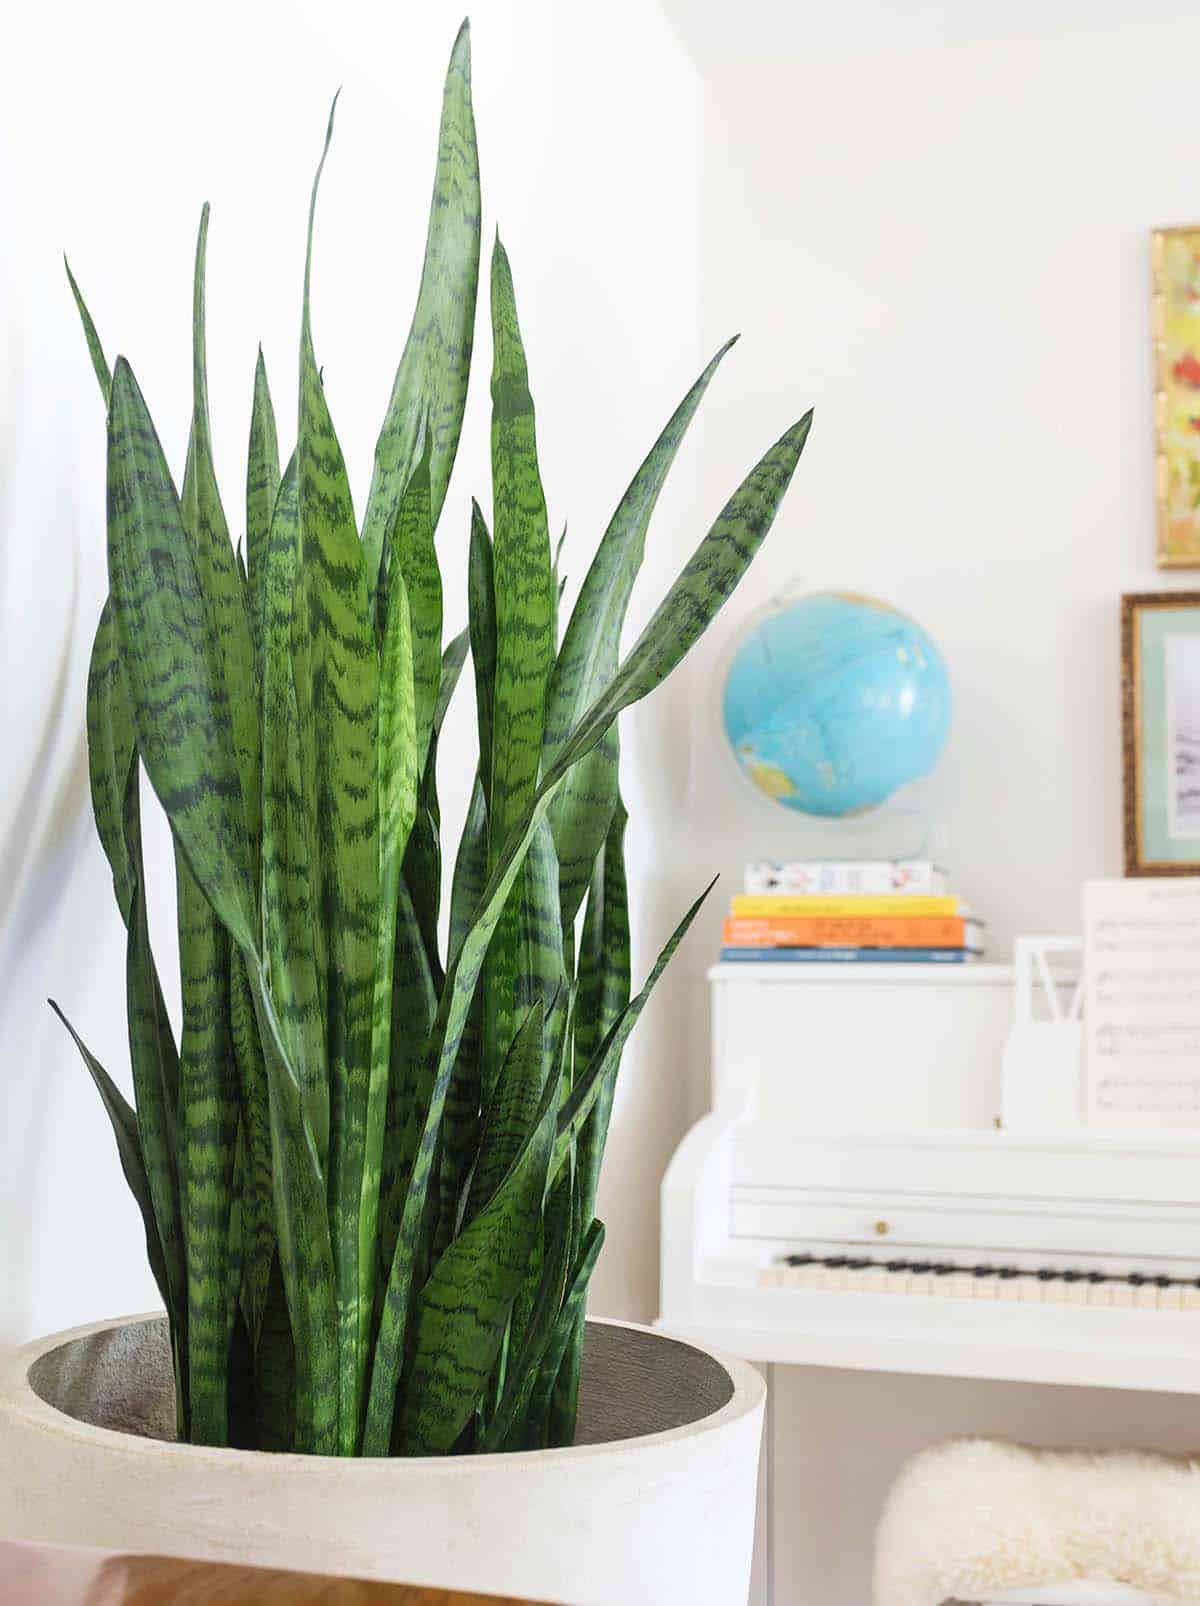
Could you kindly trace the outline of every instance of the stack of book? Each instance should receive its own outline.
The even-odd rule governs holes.
[[[723,930],[722,962],[845,963],[861,962],[964,963],[981,958],[983,950],[983,923],[972,916],[966,903],[951,891],[945,871],[927,861],[757,862],[746,867],[745,893],[734,897]]]

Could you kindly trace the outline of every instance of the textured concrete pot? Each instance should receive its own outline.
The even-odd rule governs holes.
[[[588,1323],[577,1442],[572,1448],[506,1455],[358,1461],[201,1448],[173,1443],[173,1394],[165,1318],[149,1317],[98,1324],[38,1341],[0,1359],[0,1536],[322,1571],[521,1596],[573,1606],[740,1606],[748,1592],[764,1387],[754,1369],[635,1326]]]

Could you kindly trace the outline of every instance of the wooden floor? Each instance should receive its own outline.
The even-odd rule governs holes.
[[[333,1578],[309,1574],[143,1556],[122,1556],[87,1550],[0,1541],[0,1600],[30,1606],[314,1606],[523,1606],[507,1598],[406,1585]],[[522,1603],[526,1606],[544,1606],[548,1603]]]

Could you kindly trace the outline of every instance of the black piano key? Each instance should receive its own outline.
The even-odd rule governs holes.
[[[1093,1271],[1086,1274],[1087,1281],[1094,1285],[1102,1284],[1111,1280],[1108,1274],[1095,1271]]]
[[[870,1266],[872,1263],[869,1259],[861,1258],[846,1259],[845,1263],[846,1269],[857,1271],[862,1270]]]
[[[1037,1279],[1042,1282],[1050,1282],[1058,1279],[1059,1273],[1054,1269],[1042,1267],[1038,1269],[1036,1273]]]
[[[890,1260],[884,1263],[885,1268],[888,1272],[897,1273],[907,1270],[915,1269],[914,1264],[904,1260]]]
[[[1126,1275],[1125,1281],[1135,1287],[1141,1287],[1149,1280],[1146,1276],[1137,1272],[1132,1272]]]
[[[1168,1276],[1162,1274],[1151,1279],[1157,1288],[1164,1289],[1170,1287],[1173,1280]]]
[[[1072,1284],[1082,1279],[1085,1274],[1074,1270],[1064,1270],[1061,1274],[1061,1278],[1064,1282]]]
[[[1018,1277],[1022,1274],[1018,1268],[1008,1267],[1003,1267],[997,1269],[997,1275],[1004,1280],[1010,1280]]]
[[[932,1265],[928,1262],[914,1261],[910,1263],[909,1269],[913,1274],[920,1275],[926,1275],[930,1273],[932,1269]]]
[[[931,1273],[936,1276],[946,1276],[954,1273],[957,1269],[953,1264],[947,1263],[937,1263],[931,1266]]]
[[[847,1257],[843,1256],[831,1256],[824,1257],[822,1262],[827,1268],[834,1269],[843,1269],[847,1264]]]
[[[812,1254],[806,1253],[793,1253],[786,1255],[785,1260],[786,1264],[790,1266],[802,1266],[812,1264],[815,1258]]]
[[[976,1278],[982,1279],[996,1275],[996,1269],[992,1267],[984,1265],[976,1265],[972,1270],[971,1274]]]

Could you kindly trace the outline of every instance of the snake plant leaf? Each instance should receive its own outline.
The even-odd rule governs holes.
[[[546,1027],[545,1003],[540,998],[522,1011],[503,1068],[485,1116],[464,1216],[464,1226],[468,1225],[492,1198],[533,1128],[545,1088],[543,1043]]]
[[[630,934],[623,840],[628,816],[620,800],[593,873],[580,946],[578,1006],[575,1017],[575,1050],[580,1070],[588,1066],[605,1036],[614,1028],[630,1001]],[[599,1175],[607,1136],[616,1077],[609,1075],[602,1080],[593,1109],[580,1131],[577,1143],[577,1172],[582,1216],[589,1220],[594,1213]]]
[[[133,711],[139,753],[187,862],[209,901],[239,946],[252,947],[256,922],[240,786],[227,699],[218,669],[205,594],[157,435],[129,364],[120,357],[114,370],[109,423],[108,470],[110,593]]]
[[[571,1249],[571,1206],[569,1182],[565,1178],[548,1196],[544,1214],[544,1242],[540,1259],[534,1258],[532,1268],[537,1275],[527,1314],[518,1329],[516,1304],[513,1324],[517,1347],[509,1358],[500,1398],[477,1444],[481,1453],[505,1448],[516,1424],[522,1423],[565,1296]]]
[[[269,1100],[264,1059],[244,956],[235,950],[231,956],[230,1028],[233,1053],[239,1080],[242,1144],[242,1176],[238,1193],[241,1209],[241,1302],[252,1349],[257,1348],[266,1307],[271,1269],[276,1254],[271,1159]]]
[[[464,666],[470,645],[469,631],[464,629],[448,643],[442,655],[438,692],[434,710],[431,740],[435,741],[439,735]]]
[[[554,652],[554,581],[547,515],[537,456],[534,412],[509,263],[498,235],[492,256],[491,303],[493,337],[492,408],[492,469],[494,513],[493,578],[495,625],[495,663],[490,702],[490,733],[481,722],[481,744],[490,743],[491,769],[488,793],[489,857],[493,861],[534,795],[541,752],[546,685]],[[520,887],[504,912],[488,955],[483,1022],[484,1041],[483,1094],[489,1098],[512,1037],[523,933],[521,904],[524,889]],[[472,519],[472,552],[477,572],[471,600],[479,607],[479,593],[486,584],[486,559],[480,521]],[[487,687],[477,701],[482,722],[488,718]],[[486,664],[486,656],[477,661],[477,675]]]
[[[492,701],[492,745],[489,805],[494,857],[530,803],[535,789],[541,753],[546,686],[553,657],[554,581],[545,501],[537,458],[534,411],[507,254],[497,236],[492,257],[491,294],[494,357],[492,379],[492,456],[494,531],[495,668]]]
[[[413,320],[396,375],[377,446],[362,535],[368,572],[374,587],[394,512],[420,453],[420,435],[427,426],[430,434],[431,521],[435,529],[442,509],[462,427],[473,342],[479,267],[481,207],[478,160],[471,94],[470,26],[464,22],[456,39],[446,74],[435,176],[421,281]]]
[[[683,439],[717,369],[737,337],[717,352],[675,410],[615,510],[583,582],[551,674],[548,690],[543,762],[547,768],[553,764],[579,718],[612,677],[618,661],[620,638],[633,587],[643,559],[647,529],[663,486]],[[593,861],[604,840],[616,801],[616,735],[579,764],[550,811],[562,883],[562,919],[565,927],[572,923],[586,889]]]
[[[616,1073],[624,1046],[661,976],[716,882],[715,876],[689,909],[660,953],[639,994],[620,1011],[584,1070],[576,1079],[569,1095],[559,1111],[554,1170],[556,1175],[565,1160],[570,1144],[578,1135],[591,1112],[605,1082]]]
[[[457,1231],[463,1191],[477,1151],[481,1097],[482,999],[478,994],[472,1004],[447,1092],[439,1174],[440,1207],[436,1249],[443,1250]],[[453,872],[449,922],[449,955],[457,956],[487,878],[487,814],[482,783],[477,772]]]
[[[244,583],[233,548],[216,480],[209,414],[206,356],[205,276],[209,210],[207,202],[202,210],[196,248],[193,293],[193,413],[189,445],[190,493],[181,499],[185,526],[193,540],[197,567],[201,577],[229,710],[234,750],[238,766],[251,866],[256,863],[260,830],[260,731],[255,697],[254,652]]]
[[[540,1227],[543,1192],[553,1141],[556,1087],[547,1085],[526,1137],[492,1196],[441,1257],[417,1300],[413,1360],[400,1424],[402,1453],[444,1453],[452,1447],[469,1420],[496,1358],[510,1310]],[[541,1043],[531,1046],[530,1058],[540,1069]]]
[[[182,1339],[186,1335],[188,1311],[186,1269],[179,1178],[179,1113],[181,1097],[180,1060],[151,951],[142,857],[139,798],[140,765],[132,754],[128,766],[123,811],[123,832],[131,875],[126,965],[127,1022],[131,1064],[142,1152],[159,1231],[169,1289],[167,1308]]]
[[[431,434],[425,433],[423,451],[399,502],[389,541],[389,610],[391,591],[402,581],[409,612],[408,638],[413,690],[417,775],[424,771],[437,707],[442,663],[442,582],[434,545],[430,493],[430,460]]]
[[[90,792],[97,831],[113,875],[114,893],[123,921],[128,927],[133,894],[134,870],[129,861],[124,828],[125,790],[135,747],[133,714],[117,641],[115,618],[111,601],[106,599],[99,619],[89,663],[86,710]]]
[[[811,427],[811,410],[769,449],[740,484],[667,593],[611,681],[580,718],[552,764],[544,773],[541,790],[548,791],[604,736],[617,714],[654,690],[684,658],[726,602],[766,537],[794,472]]]
[[[231,1213],[238,1124],[238,1080],[230,1027],[231,942],[180,851],[176,855],[180,963],[184,1009],[180,1050],[179,1135],[179,1173],[188,1294],[189,1404],[192,1442],[218,1446],[228,1444],[227,1357],[231,1316],[230,1283]]]
[[[392,1262],[406,1192],[421,1134],[429,1096],[427,1045],[436,1014],[438,999],[410,893],[402,879],[397,904],[388,1103],[381,1176],[381,1206],[379,1244],[379,1268],[385,1281]]]
[[[304,1454],[336,1454],[342,1449],[339,1416],[345,1369],[340,1347],[335,1269],[324,1178],[313,1135],[305,1116],[302,1084],[288,1058],[280,1025],[272,1005],[262,968],[248,966],[247,972],[266,1063],[272,1143],[272,1169],[280,1266],[294,1338],[294,1450]]]
[[[106,406],[108,402],[111,386],[111,374],[97,330],[68,262],[64,254],[64,264],[72,293],[81,322],[94,371]]]
[[[263,596],[267,546],[273,512],[281,480],[279,452],[275,417],[262,349],[259,345],[255,371],[246,482],[246,563],[250,590],[249,613],[257,667],[261,681],[263,652],[262,631]]]
[[[171,1294],[142,1152],[137,1119],[134,1112],[103,1066],[90,1051],[55,1000],[50,998],[49,1005],[72,1038],[99,1094],[112,1128],[124,1176],[142,1217],[149,1264],[165,1306],[171,1308]]]
[[[339,1415],[342,1453],[353,1454],[369,1322],[361,1297],[359,1234],[369,1091],[379,883],[376,732],[379,666],[368,600],[368,585],[343,456],[327,406],[313,346],[310,305],[312,242],[318,189],[333,130],[335,100],[310,202],[301,341],[297,461],[300,547],[299,633],[307,640],[308,662],[296,675],[301,724],[309,726],[320,849],[317,868],[320,907],[328,929],[328,958],[325,982],[330,1090],[329,1186],[331,1235],[337,1275],[341,1385]]]
[[[543,1448],[550,1437],[549,1416],[552,1396],[569,1346],[583,1319],[588,1285],[604,1241],[605,1231],[603,1223],[595,1219],[583,1239],[578,1261],[574,1269],[570,1285],[543,1356],[539,1376],[528,1405],[522,1448]]]
[[[313,887],[313,851],[300,750],[299,712],[292,671],[292,623],[298,559],[298,496],[294,453],[277,493],[266,554],[262,607],[264,652],[262,686],[263,773],[263,849],[262,916],[265,969],[289,1054],[302,1088],[306,1120],[313,1133],[320,1164],[325,1165],[328,1151],[329,1103],[325,1032],[323,924],[318,916]]]
[[[360,1214],[359,1280],[361,1309],[373,1314],[377,1271],[377,1242],[391,1057],[397,917],[404,854],[416,811],[419,759],[413,632],[402,560],[392,564],[380,680],[378,722],[379,883],[373,1017]],[[365,1385],[368,1335],[365,1327],[360,1362],[360,1391]]]
[[[469,630],[475,682],[480,776],[484,778],[485,802],[490,795],[492,775],[492,734],[493,700],[496,671],[496,623],[494,567],[491,538],[478,503],[472,500],[468,574]]]

